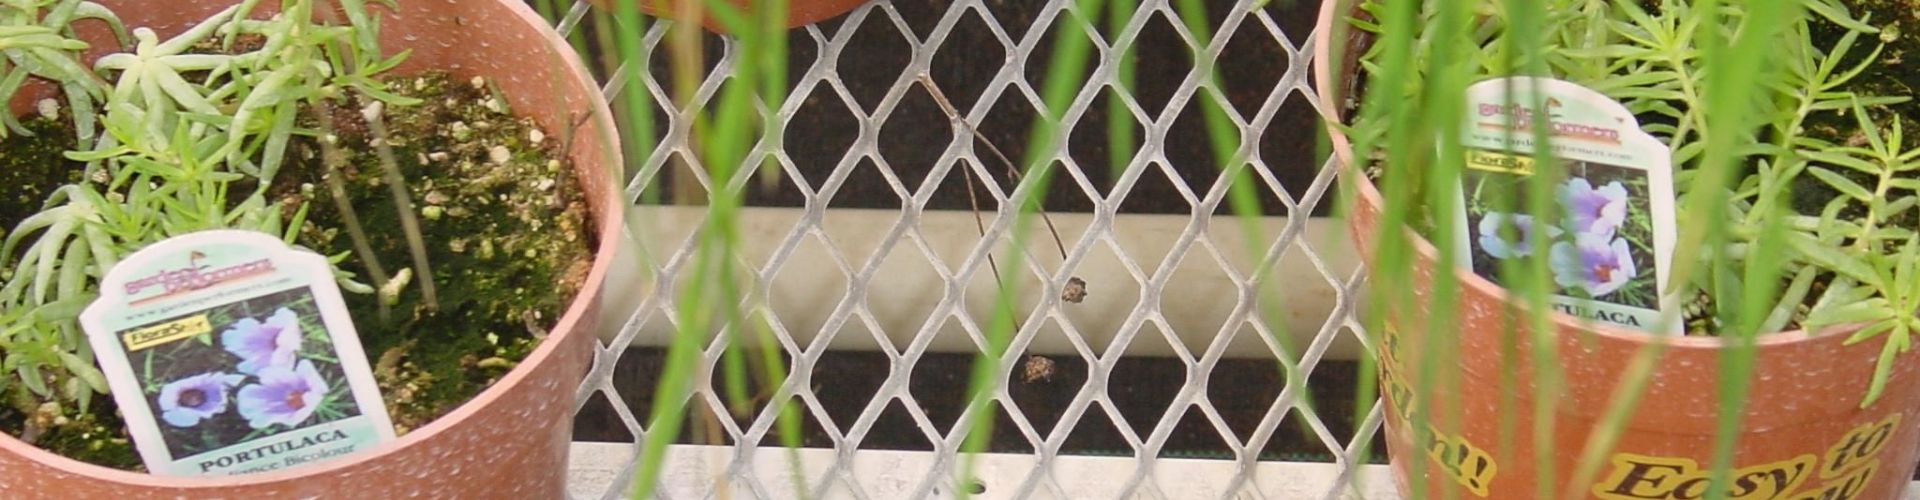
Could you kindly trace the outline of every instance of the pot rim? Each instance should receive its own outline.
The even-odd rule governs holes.
[[[246,487],[328,475],[370,461],[374,461],[432,440],[509,393],[522,390],[535,367],[551,362],[570,339],[591,334],[578,326],[595,305],[624,231],[624,212],[620,207],[617,183],[608,183],[596,205],[589,198],[589,205],[600,209],[593,213],[598,241],[589,273],[567,309],[531,354],[503,377],[451,411],[397,439],[352,456],[284,470],[229,476],[165,476],[122,470],[84,462],[25,443],[9,433],[0,432],[0,453],[15,454],[65,473],[139,487],[166,488]],[[507,8],[510,16],[536,32],[550,46],[563,48],[555,51],[565,67],[563,74],[573,85],[584,89],[595,127],[603,131],[598,141],[583,142],[575,147],[603,146],[607,163],[624,165],[608,103],[576,53],[524,2],[495,0]],[[593,167],[576,164],[577,173],[597,170]],[[566,391],[577,391],[572,387],[561,387]]]
[[[1322,3],[1313,40],[1315,104],[1324,114],[1340,123],[1344,123],[1343,108],[1340,103],[1346,96],[1336,95],[1339,89],[1334,84],[1334,71],[1331,65],[1334,24],[1342,7],[1350,5],[1349,0],[1329,0]],[[1602,323],[1585,321],[1554,310],[1551,314],[1554,325],[1562,331],[1578,331],[1635,344],[1664,344],[1669,347],[1688,349],[1717,349],[1730,347],[1730,343],[1719,336],[1672,336],[1627,329]],[[1384,205],[1383,196],[1366,175],[1352,175],[1353,146],[1346,135],[1332,123],[1325,127],[1341,169],[1350,170],[1341,176],[1354,183],[1357,201],[1376,209]],[[1813,333],[1803,329],[1760,334],[1753,343],[1757,347],[1781,346],[1812,341],[1857,329],[1857,325],[1837,325]],[[1512,302],[1506,289],[1469,270],[1453,266],[1445,266],[1451,269],[1460,285],[1470,293],[1484,295],[1502,303]],[[1439,267],[1439,251],[1429,240],[1407,227],[1409,238],[1420,261]],[[1356,228],[1360,230],[1374,230],[1378,228]]]

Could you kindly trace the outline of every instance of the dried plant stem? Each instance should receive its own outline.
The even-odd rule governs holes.
[[[331,131],[336,130],[331,115],[332,106],[321,100],[312,109],[325,134],[319,141],[327,171],[324,176],[332,199],[354,246],[354,251],[365,266],[372,286],[382,290],[390,278],[373,251],[368,238],[347,195],[344,178],[344,172],[347,162],[343,153],[335,142],[337,138]],[[390,317],[389,307],[385,300],[376,300],[380,320],[385,323]]]
[[[975,190],[975,181],[972,169],[963,167],[962,170],[966,177],[966,190],[976,226],[977,233],[983,238],[985,237],[985,228]],[[988,263],[996,284],[1004,287],[1004,282],[997,267],[997,263],[990,251],[987,255]]]
[[[414,274],[418,276],[424,305],[432,311],[438,308],[437,294],[423,237],[407,185],[387,140],[389,136],[383,122],[382,103],[375,101],[362,112],[372,138],[371,143],[382,166],[385,180],[394,199],[395,207],[413,259]]]
[[[1024,177],[1019,171],[1016,163],[1011,160],[988,138],[963,117],[959,113],[934,82],[929,75],[923,74],[919,78],[920,83],[927,88],[933,99],[950,120],[961,125],[976,139],[985,144],[990,152],[1005,165],[1012,179],[1018,184]],[[1037,211],[1042,218],[1050,233],[1063,262],[1067,259],[1067,254],[1062,240],[1055,225],[1043,207],[1036,207]],[[971,185],[973,178],[969,169],[968,174],[970,199],[973,195]],[[976,201],[973,208],[977,219],[979,209]]]

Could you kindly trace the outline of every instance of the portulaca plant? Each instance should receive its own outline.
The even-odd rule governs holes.
[[[296,126],[303,111],[354,94],[393,106],[413,103],[384,89],[376,77],[399,64],[407,54],[381,55],[377,27],[363,0],[338,1],[348,23],[317,23],[313,0],[280,0],[279,13],[264,21],[250,18],[260,0],[243,1],[168,39],[143,26],[128,31],[109,9],[81,0],[0,0],[0,99],[11,100],[29,78],[57,84],[69,108],[78,137],[69,158],[86,163],[83,180],[56,189],[43,211],[18,223],[0,246],[0,316],[7,326],[0,330],[0,373],[0,398],[24,413],[52,417],[84,412],[93,396],[108,390],[76,321],[79,311],[96,296],[97,280],[123,256],[167,237],[208,229],[245,229],[281,236],[290,243],[305,220],[306,207],[283,207],[266,197],[293,138],[322,134]],[[189,427],[234,405],[255,424],[287,423],[312,412],[331,385],[289,354],[299,348],[300,329],[278,313],[264,319],[244,318],[220,340],[241,361],[232,370],[194,374],[153,389],[166,422]],[[72,23],[86,19],[104,20],[127,50],[103,56],[90,69],[81,63],[87,44],[75,38]],[[369,293],[390,282],[384,274],[365,284],[339,266],[353,255],[331,255],[341,285],[350,292]],[[14,117],[0,114],[0,135],[26,132]],[[240,37],[257,37],[265,43],[245,50],[235,43]],[[365,237],[356,225],[345,229],[359,240]],[[343,197],[335,197],[343,213],[352,210]],[[256,381],[236,390],[237,377]]]

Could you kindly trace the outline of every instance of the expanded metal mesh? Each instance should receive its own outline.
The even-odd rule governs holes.
[[[1337,168],[1308,158],[1265,157],[1259,144],[1277,132],[1311,139],[1314,130],[1274,130],[1282,106],[1315,106],[1310,80],[1312,34],[1285,32],[1263,0],[1240,0],[1215,20],[1213,41],[1202,46],[1167,0],[1144,0],[1118,31],[1084,30],[1096,49],[1097,62],[1065,113],[1061,136],[1071,135],[1102,94],[1121,101],[1145,130],[1137,152],[1107,190],[1096,186],[1087,168],[1064,150],[1056,154],[1057,183],[1069,184],[1088,199],[1093,219],[1079,235],[1067,235],[1064,260],[1027,259],[1023,269],[998,269],[1043,287],[1027,305],[1008,352],[1021,353],[1040,336],[1063,336],[1088,368],[1087,380],[1052,428],[1036,427],[1000,383],[993,395],[1032,448],[1033,470],[1010,495],[1081,499],[1055,474],[1064,441],[1089,419],[1111,419],[1131,449],[1131,473],[1111,478],[1125,497],[1185,498],[1189,495],[1159,487],[1154,465],[1179,418],[1196,408],[1218,432],[1234,459],[1218,462],[1236,473],[1216,490],[1224,497],[1266,497],[1251,481],[1262,446],[1287,422],[1303,422],[1340,467],[1342,486],[1379,426],[1378,407],[1347,435],[1337,435],[1303,402],[1302,387],[1286,388],[1251,432],[1235,432],[1206,397],[1209,378],[1235,338],[1258,334],[1270,361],[1292,364],[1308,384],[1330,345],[1346,334],[1366,343],[1354,314],[1362,273],[1329,265],[1303,234],[1317,208],[1327,203]],[[805,202],[766,260],[752,263],[751,314],[768,325],[789,359],[785,383],[772,392],[770,402],[797,401],[830,435],[835,461],[795,485],[754,466],[756,457],[785,453],[773,437],[778,404],[769,404],[746,420],[716,419],[733,457],[703,496],[871,498],[854,463],[879,415],[892,405],[902,405],[933,447],[934,467],[888,475],[913,481],[917,497],[944,496],[964,459],[957,451],[978,414],[966,413],[946,431],[933,424],[907,385],[936,334],[958,324],[976,350],[984,346],[985,313],[967,306],[967,291],[995,272],[987,261],[1009,242],[1016,199],[1034,194],[1027,182],[1012,191],[988,182],[980,202],[985,229],[965,254],[944,256],[931,248],[925,224],[933,192],[968,172],[980,179],[995,179],[999,164],[966,130],[993,119],[1004,96],[1044,110],[1034,83],[1043,77],[1028,62],[1046,51],[1045,38],[1075,5],[1072,0],[1046,0],[1031,19],[999,19],[995,9],[1007,0],[958,0],[906,6],[875,0],[828,27],[804,27],[815,56],[810,66],[793,68],[792,98],[772,112],[775,128],[789,127],[810,96],[841,101],[859,131],[827,176],[805,174],[778,139],[755,144],[748,161],[776,160]],[[886,379],[856,418],[836,421],[821,404],[813,374],[837,335],[874,334],[875,307],[891,297],[871,294],[887,257],[904,251],[925,259],[941,281],[942,296],[904,347],[879,339],[889,363]],[[1175,171],[1167,142],[1180,114],[1198,99],[1213,99],[1225,109],[1239,132],[1239,149],[1260,189],[1283,205],[1284,223],[1257,243],[1257,263],[1226,263],[1212,227],[1235,224],[1221,209],[1232,175],[1193,185]],[[949,44],[957,25],[985,26],[1005,60],[960,107],[967,124],[949,123],[954,132],[946,143],[918,145],[940,153],[928,172],[901,172],[879,150],[885,127],[938,127],[942,124],[889,121],[936,63],[941,50],[976,50]],[[1145,75],[1180,82],[1156,114],[1119,83],[1119,62],[1150,24],[1167,24],[1199,59],[1218,62],[1231,39],[1265,36],[1282,49],[1283,59],[1221,62],[1285,66],[1284,74],[1255,106],[1235,108],[1197,63],[1184,74]],[[635,440],[636,459],[641,442],[672,438],[649,432],[614,382],[614,366],[646,329],[676,324],[679,277],[689,274],[698,235],[657,244],[669,253],[648,258],[644,296],[616,337],[602,343],[577,399],[604,397]],[[635,200],[666,183],[670,171],[691,174],[701,190],[720,182],[749,187],[750,168],[733,179],[706,179],[690,144],[693,111],[711,101],[741,58],[729,39],[688,107],[665,109],[661,143],[626,187]],[[1151,431],[1134,432],[1116,407],[1107,382],[1130,344],[1164,341],[1185,366],[1186,380]],[[1104,346],[1094,344],[1070,316],[1060,294],[1090,254],[1109,251],[1121,259],[1128,275],[1099,278],[1138,287],[1139,299]],[[1190,205],[1183,230],[1159,263],[1132,258],[1119,242],[1122,200],[1145,178],[1167,176]],[[898,214],[870,255],[844,255],[825,227],[836,191],[852,177],[881,175],[901,198]],[[1276,341],[1282,329],[1261,307],[1264,293],[1298,280],[1325,280],[1337,294],[1334,307],[1308,345],[1289,350]],[[889,24],[910,53],[876,103],[856,98],[842,79],[841,65],[863,56],[852,39],[867,26]],[[839,298],[816,333],[785,321],[769,286],[783,270],[796,267],[837,268],[846,286],[814,292]],[[1167,320],[1163,297],[1202,292],[1235,302],[1219,332],[1199,332],[1207,346],[1190,350]],[[729,339],[715,334],[702,352],[691,403],[719,416],[731,413],[712,375]],[[1229,278],[1224,285],[1183,282],[1170,265],[1190,258],[1215,260]],[[645,72],[644,82],[614,77],[605,90],[616,103],[621,92],[650,92],[655,102],[673,102],[663,79]],[[942,10],[931,29],[908,27],[902,8]],[[1282,275],[1271,272],[1286,254],[1309,261],[1310,275]],[[561,17],[559,31],[573,32],[589,10],[582,1]],[[822,242],[831,257],[822,261],[797,261],[796,248]],[[649,52],[660,54],[667,25],[652,24],[644,40]],[[603,496],[624,497],[634,472],[631,464]],[[1305,186],[1282,186],[1280,178],[1312,171]],[[1051,241],[1030,238],[1029,254],[1053,251]],[[1337,485],[1325,498],[1358,495]],[[641,203],[638,215],[669,207]]]

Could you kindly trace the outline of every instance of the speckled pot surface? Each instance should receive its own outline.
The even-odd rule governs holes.
[[[788,0],[788,8],[787,29],[815,23],[841,15],[867,2],[869,0]],[[681,5],[680,0],[641,0],[641,10],[650,15],[667,18],[676,18],[680,17],[676,11],[677,6]],[[709,29],[718,32],[725,32],[718,21],[707,15],[702,24]],[[589,0],[597,7],[610,9],[619,2],[635,0]],[[753,0],[732,0],[731,3],[744,9],[751,4]]]
[[[563,498],[576,387],[590,366],[601,290],[622,225],[612,166],[621,164],[611,116],[598,88],[572,50],[529,8],[517,0],[402,0],[397,11],[373,8],[383,14],[382,47],[391,52],[412,48],[412,55],[397,75],[431,69],[447,71],[462,79],[480,75],[498,82],[516,110],[528,114],[550,133],[576,126],[579,139],[569,153],[588,198],[598,234],[597,258],[581,291],[541,345],[507,376],[447,415],[387,445],[353,457],[285,471],[231,477],[169,478],[104,468],[61,457],[0,433],[0,499],[144,498]],[[146,26],[167,37],[237,2],[233,0],[96,0],[114,9],[130,27]],[[37,98],[49,95],[44,87],[20,94],[9,104],[13,113],[27,112]],[[110,38],[83,33],[97,47],[111,45]]]
[[[1402,492],[1410,492],[1412,462],[1424,461],[1422,479],[1431,498],[1537,498],[1533,405],[1537,394],[1527,342],[1505,349],[1503,328],[1519,308],[1501,288],[1467,270],[1437,263],[1438,251],[1416,235],[1412,279],[1419,295],[1428,290],[1436,272],[1456,272],[1459,295],[1458,338],[1425,338],[1427,305],[1395,312],[1373,346],[1382,361],[1381,393],[1387,396],[1385,432],[1395,478]],[[1726,345],[1713,337],[1664,337],[1580,322],[1570,316],[1555,314],[1558,360],[1565,379],[1552,424],[1551,463],[1555,498],[1698,498],[1704,491],[1716,431],[1719,357]],[[1868,408],[1859,408],[1882,345],[1878,339],[1844,346],[1849,328],[1828,331],[1775,333],[1762,338],[1735,452],[1733,498],[1804,498],[1890,499],[1901,496],[1920,451],[1920,352],[1901,356],[1884,397]],[[1666,347],[1638,404],[1595,479],[1585,484],[1566,484],[1635,353],[1656,342]],[[1344,19],[1340,1],[1328,1],[1323,8],[1316,33],[1316,84],[1323,109],[1339,114],[1352,89],[1353,60],[1333,66],[1333,23]],[[1418,353],[1450,341],[1460,354],[1459,365],[1435,370],[1459,383],[1429,393],[1435,415],[1458,415],[1419,423],[1407,415]],[[1362,251],[1372,256],[1379,230],[1383,196],[1369,180],[1350,169],[1345,175],[1355,188],[1349,228]],[[1339,159],[1351,166],[1352,146],[1339,129],[1328,127]],[[1426,427],[1434,438],[1415,443],[1415,425]],[[1355,46],[1364,40],[1350,36],[1344,45]],[[1516,338],[1531,336],[1521,328]]]

